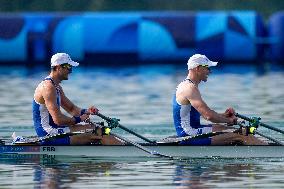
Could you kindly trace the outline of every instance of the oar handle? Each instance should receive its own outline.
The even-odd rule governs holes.
[[[147,142],[154,144],[155,144],[157,143],[153,141],[148,139],[141,135],[125,127],[118,123],[118,127],[138,137],[139,138],[140,138]],[[95,114],[105,120],[110,122],[112,119],[113,118],[110,118],[100,113]]]
[[[238,113],[234,114],[237,115],[235,116],[245,120],[250,121],[251,121],[251,118],[248,117],[240,114]]]
[[[267,128],[281,133],[284,134],[284,131],[275,127],[273,127],[264,123],[260,122],[259,121],[259,125]],[[238,117],[247,121],[252,121],[252,119],[246,116],[236,113],[235,115]]]
[[[96,115],[107,121],[111,121],[111,118],[108,117],[98,112],[97,114],[96,112]]]

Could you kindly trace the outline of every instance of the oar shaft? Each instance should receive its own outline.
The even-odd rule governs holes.
[[[260,123],[260,126],[262,126],[267,128],[281,133],[284,134],[284,131],[280,129],[270,126],[264,123]]]
[[[255,133],[259,135],[272,141],[279,145],[283,146],[284,144],[278,140],[274,139],[275,138],[270,137],[258,132],[259,131],[255,131]]]
[[[131,144],[136,147],[143,151],[155,156],[162,157],[164,157],[172,159],[174,158],[171,156],[159,153],[160,152],[153,151],[137,143],[126,138],[120,136],[112,132],[108,133],[115,137],[127,143]],[[89,121],[90,124],[95,126],[95,124],[93,122]]]
[[[284,131],[280,129],[273,127],[264,123],[260,122],[259,125],[272,130],[279,132],[283,134],[284,134]],[[246,116],[236,113],[236,116],[240,118],[248,121],[252,121],[252,119]]]
[[[145,141],[150,142],[148,143],[153,143],[154,145],[155,142],[151,140],[150,140],[147,138],[146,138],[143,136],[139,134],[138,134],[135,132],[119,124],[119,126],[118,127],[136,136],[144,140]]]
[[[234,114],[237,115],[235,116],[245,120],[250,121],[251,119],[249,117],[242,115],[238,113]]]
[[[164,157],[168,158],[173,159],[173,157],[168,155],[162,154],[158,152],[150,150],[151,149],[146,148],[139,144],[135,142],[129,140],[123,137],[117,135],[113,133],[111,133],[113,136],[125,142],[129,143],[143,151],[144,151],[152,155],[158,156],[160,157]]]
[[[138,137],[139,138],[143,139],[145,141],[150,143],[155,144],[155,142],[151,140],[150,140],[143,136],[125,127],[120,124],[118,124],[118,127]],[[112,121],[110,120],[112,119],[106,116],[101,114],[102,113],[98,113],[95,115],[97,115],[103,119],[108,121]]]

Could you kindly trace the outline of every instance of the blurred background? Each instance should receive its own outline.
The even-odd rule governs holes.
[[[250,0],[212,1],[203,0],[199,1],[187,0],[176,1],[162,0],[121,1],[117,0],[79,1],[72,0],[50,1],[27,0],[9,1],[1,0],[0,15],[0,64],[9,64],[34,66],[43,65],[55,52],[66,52],[72,54],[73,58],[79,61],[86,61],[83,65],[115,65],[120,64],[135,65],[139,63],[160,62],[173,62],[178,63],[186,61],[188,57],[195,53],[205,54],[209,57],[227,62],[263,62],[263,60],[281,62],[284,57],[284,39],[283,35],[284,19],[282,10],[284,5],[281,1]]]
[[[0,12],[10,12],[43,11],[77,11],[135,11],[174,10],[189,10],[193,11],[216,10],[253,10],[259,12],[266,20],[275,12],[283,10],[284,6],[284,2],[277,0],[272,0],[268,1],[264,0],[229,0],[231,1],[223,0],[181,0],[177,1],[171,0],[141,0],[137,1],[129,0],[83,0],[79,1],[75,0],[50,0],[46,1],[36,0],[16,0],[12,1],[8,0],[1,0]]]

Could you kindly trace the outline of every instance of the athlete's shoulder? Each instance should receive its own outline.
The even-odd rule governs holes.
[[[201,96],[199,89],[194,84],[190,83],[186,83],[182,88],[182,90],[181,90],[183,94],[183,96],[187,98],[190,102],[193,99],[200,98]]]
[[[180,92],[190,93],[194,92],[199,91],[197,87],[192,83],[185,81],[182,82],[178,85],[177,90],[182,91]]]
[[[42,95],[45,96],[56,96],[56,91],[57,91],[55,86],[52,81],[48,80],[45,80],[41,82],[41,85],[40,90]]]
[[[43,80],[40,84],[42,87],[43,88],[47,90],[51,89],[55,89],[55,87],[51,80]]]

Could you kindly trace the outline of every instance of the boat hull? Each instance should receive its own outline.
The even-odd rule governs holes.
[[[175,146],[171,145],[155,146],[151,146],[147,145],[145,147],[153,152],[157,152],[163,154],[175,157],[188,158],[218,158],[216,157],[225,158],[244,158],[275,157],[284,157],[284,146]],[[32,154],[53,155],[76,156],[99,157],[155,157],[155,155],[146,152],[134,146],[129,145],[125,146],[100,146],[102,145],[94,146],[25,146],[5,145],[0,147],[0,154]]]

